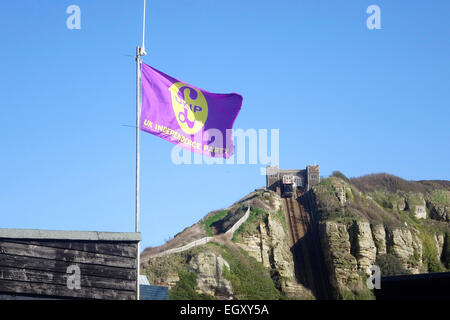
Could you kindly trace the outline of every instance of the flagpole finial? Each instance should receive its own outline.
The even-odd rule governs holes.
[[[144,0],[143,11],[143,22],[142,39],[142,46],[140,49],[139,54],[140,56],[144,56],[148,53],[145,50],[145,36],[146,18],[146,0]]]

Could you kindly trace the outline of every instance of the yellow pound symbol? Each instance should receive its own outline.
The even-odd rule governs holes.
[[[186,85],[186,84],[179,82],[173,84],[169,89],[171,93],[173,110],[178,123],[181,129],[187,134],[192,135],[198,132],[204,125],[208,116],[208,106],[205,98],[202,92]]]

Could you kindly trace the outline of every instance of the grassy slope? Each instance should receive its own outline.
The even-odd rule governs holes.
[[[177,274],[180,279],[176,285],[170,292],[170,299],[179,300],[191,300],[214,299],[211,296],[197,293],[195,289],[197,277],[195,273],[188,271],[188,261],[195,255],[201,252],[212,252],[223,257],[230,264],[230,269],[225,271],[224,277],[232,283],[235,299],[246,300],[258,300],[262,299],[271,300],[276,300],[284,298],[277,289],[276,285],[270,276],[270,271],[254,258],[249,256],[247,252],[231,243],[227,245],[223,245],[213,242],[211,242],[205,245],[193,248],[187,251],[156,258],[150,260],[143,271],[149,279],[150,283],[157,283],[159,279],[163,279],[172,274]],[[252,208],[249,218],[236,232],[233,241],[238,242],[240,237],[244,234],[257,232],[256,227],[267,218],[268,213],[259,208]],[[215,213],[203,220],[202,223],[208,235],[213,235],[213,225],[226,217],[228,210],[223,210]],[[285,224],[283,212],[280,212],[274,215],[274,219],[280,219]]]

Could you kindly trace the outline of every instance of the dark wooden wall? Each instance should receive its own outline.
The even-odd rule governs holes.
[[[125,241],[89,241],[67,240],[30,240],[0,239],[0,297],[12,296],[22,296],[43,297],[61,299],[114,299],[125,300],[136,299],[137,265],[137,242]],[[81,289],[69,289],[67,282],[69,276],[67,272],[68,266],[77,265],[81,272]]]
[[[373,290],[377,300],[441,300],[445,301],[450,299],[450,272],[443,273],[434,273],[411,275],[381,277],[381,288]]]

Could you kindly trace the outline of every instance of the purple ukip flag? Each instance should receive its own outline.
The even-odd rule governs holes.
[[[217,158],[230,158],[234,152],[232,128],[235,120],[241,108],[243,97],[235,93],[227,94],[214,94],[182,82],[167,75],[143,63],[142,68],[142,95],[141,130],[150,133],[190,151]]]

